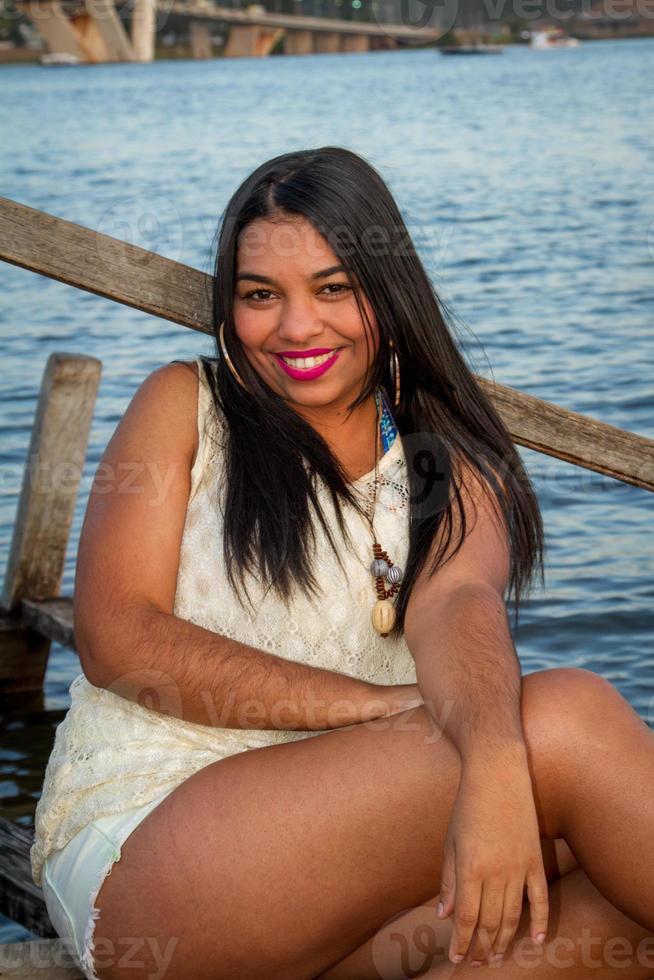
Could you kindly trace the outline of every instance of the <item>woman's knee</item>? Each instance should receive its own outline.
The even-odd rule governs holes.
[[[603,676],[586,668],[576,667],[560,667],[535,672],[523,677],[523,707],[525,724],[532,722],[540,735],[548,735],[555,744],[563,738],[582,738],[586,735],[595,735],[599,727],[605,727],[607,716],[628,706],[615,687]]]
[[[542,830],[547,837],[560,837],[565,809],[575,794],[580,768],[588,766],[606,730],[607,718],[615,717],[615,705],[620,696],[607,680],[589,670],[575,667],[563,667],[539,671],[523,676],[522,711],[523,727]]]

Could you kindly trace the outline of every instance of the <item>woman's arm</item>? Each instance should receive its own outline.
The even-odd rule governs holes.
[[[464,766],[511,747],[519,758],[524,748],[520,703],[521,695],[521,673],[519,661],[511,639],[504,600],[510,565],[509,539],[502,517],[482,488],[487,485],[467,463],[464,468],[465,486],[461,488],[466,521],[466,537],[457,554],[447,560],[430,579],[427,568],[445,532],[442,527],[432,546],[432,552],[411,593],[405,617],[405,636],[416,665],[416,676],[428,710],[457,748]],[[452,542],[458,541],[461,524],[457,507],[453,507]]]
[[[122,650],[113,649],[110,656],[96,648],[93,669],[85,671],[91,683],[157,711],[195,723],[217,727],[247,729],[322,730],[336,728],[386,716],[423,703],[417,685],[374,685],[347,675],[289,660],[220,635],[160,610],[140,604],[120,611],[121,631],[126,641]]]
[[[486,581],[469,581],[444,589],[444,594],[414,611],[407,629],[407,640],[416,665],[417,682],[428,710],[459,751],[463,764],[482,766],[499,756],[506,757],[512,753],[518,762],[527,761],[520,709],[521,691],[521,670],[509,629],[506,608],[501,594]]]
[[[461,759],[461,777],[445,840],[439,897],[443,916],[454,915],[449,957],[459,963],[469,951],[471,959],[482,961],[493,954],[504,953],[517,927],[526,881],[530,906],[532,939],[547,932],[548,896],[535,803],[522,724],[520,665],[510,635],[504,599],[509,573],[509,539],[504,523],[470,470],[466,470],[470,490],[463,493],[467,527],[466,538],[457,555],[446,562],[431,579],[423,572],[412,592],[406,613],[405,636],[415,661],[418,685],[428,711],[457,749]],[[455,507],[453,542],[457,540],[460,527]]]
[[[173,615],[181,545],[191,485],[190,475],[197,444],[198,375],[183,364],[171,363],[152,372],[137,391],[108,444],[93,481],[78,547],[73,608],[76,645],[83,671],[91,683],[156,710],[191,722],[220,727],[302,730],[321,730],[360,722],[390,714],[422,702],[416,685],[378,686],[341,674],[284,659],[215,633]]]

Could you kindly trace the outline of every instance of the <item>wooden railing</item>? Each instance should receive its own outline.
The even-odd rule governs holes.
[[[206,334],[212,334],[211,311],[212,280],[210,275],[133,245],[10,200],[0,198],[0,259]],[[654,492],[654,441],[476,375],[477,379],[491,397],[515,443]]]

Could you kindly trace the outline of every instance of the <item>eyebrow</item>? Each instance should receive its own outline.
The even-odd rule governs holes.
[[[236,281],[249,280],[261,282],[273,285],[277,285],[276,281],[272,278],[267,276],[250,272],[242,272],[236,276]],[[343,265],[335,265],[314,273],[307,278],[311,281],[326,277],[339,272],[348,272]]]

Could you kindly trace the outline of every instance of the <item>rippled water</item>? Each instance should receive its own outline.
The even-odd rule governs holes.
[[[393,191],[438,290],[456,314],[460,339],[477,373],[614,425],[654,438],[652,328],[654,309],[654,100],[649,85],[654,39],[587,42],[576,49],[544,51],[514,48],[495,58],[446,58],[434,50],[68,68],[1,67],[0,131],[6,135],[0,168],[2,195],[207,270],[219,215],[234,189],[263,159],[293,149],[333,144],[359,151],[379,169]],[[654,722],[654,498],[647,492],[521,449],[539,494],[547,535],[546,588],[534,594],[513,637],[525,672],[560,665],[586,665],[610,679],[646,721]],[[5,563],[42,371],[51,351],[86,353],[102,359],[103,373],[65,569],[63,592],[72,591],[76,545],[90,483],[101,453],[140,380],[159,363],[213,351],[211,338],[14,267],[0,263],[0,428],[1,438],[0,553]],[[52,717],[6,718],[0,760],[0,798],[12,819],[30,827],[53,734]],[[68,704],[68,685],[80,668],[76,656],[53,644],[46,682],[46,705],[60,721]],[[22,934],[18,926],[5,925],[0,941]]]

